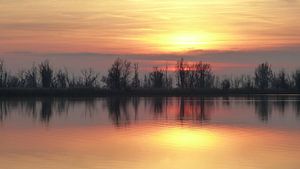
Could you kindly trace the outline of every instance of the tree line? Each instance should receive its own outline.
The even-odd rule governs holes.
[[[48,60],[42,61],[39,65],[34,65],[30,68],[26,70],[22,70],[17,73],[13,74],[6,70],[3,61],[0,61],[0,88],[103,88],[113,90],[120,90],[137,89],[141,88],[148,89],[163,88],[168,89],[172,88],[189,89],[220,89],[224,90],[235,89],[261,89],[300,90],[300,68],[292,73],[288,73],[283,69],[278,72],[274,72],[271,65],[266,62],[258,65],[255,69],[253,75],[242,75],[232,78],[223,78],[214,74],[212,67],[209,63],[199,62],[187,63],[184,59],[180,59],[175,66],[175,75],[168,70],[168,66],[160,68],[158,67],[153,67],[153,70],[145,74],[142,80],[139,73],[139,64],[118,58],[117,58],[108,70],[106,75],[102,76],[91,68],[82,70],[79,75],[70,74],[67,69],[61,69],[55,70]]]

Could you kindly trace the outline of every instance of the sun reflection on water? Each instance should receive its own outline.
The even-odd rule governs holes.
[[[172,127],[170,128],[165,128],[161,130],[155,135],[154,134],[155,140],[155,141],[159,143],[159,144],[168,145],[175,147],[182,148],[200,148],[205,149],[210,148],[217,144],[217,142],[222,138],[220,138],[216,135],[218,134],[211,131],[204,129],[187,128],[181,127]]]

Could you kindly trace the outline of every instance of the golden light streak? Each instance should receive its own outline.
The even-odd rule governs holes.
[[[217,137],[217,135],[210,131],[202,129],[183,128],[177,127],[173,127],[171,128],[167,128],[163,129],[157,133],[154,137],[156,142],[160,144],[174,146],[174,147],[183,148],[188,148],[186,147],[193,148],[203,148],[207,149],[212,147],[217,144],[217,141],[221,139]]]
[[[155,46],[156,47],[156,51],[165,52],[165,51],[170,52],[178,52],[194,50],[205,50],[216,49],[222,47],[225,39],[230,37],[216,33],[202,32],[193,31],[185,30],[187,31],[177,32],[173,32],[166,34],[154,35],[150,35],[143,38],[141,38],[143,42],[144,40],[145,45]],[[226,44],[229,45],[229,43]]]

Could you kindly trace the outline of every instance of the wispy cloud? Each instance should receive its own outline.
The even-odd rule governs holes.
[[[68,0],[54,1],[35,1],[31,0],[7,1],[0,0],[0,7],[1,13],[0,20],[0,34],[2,38],[0,52],[4,52],[25,49],[38,52],[84,52],[137,53],[168,52],[177,48],[170,39],[164,37],[175,36],[180,33],[192,33],[196,35],[211,36],[205,45],[196,46],[197,49],[246,49],[261,46],[265,47],[291,45],[300,43],[300,23],[298,22],[300,14],[300,7],[298,0],[269,0],[265,1],[255,0],[227,0],[198,1],[190,0],[185,1],[177,0],[149,0],[137,1],[129,0],[113,1],[105,0],[100,2],[96,0],[85,1],[81,0],[75,1]]]
[[[276,71],[283,68],[289,71],[299,68],[300,58],[300,45],[298,46],[288,46],[279,48],[275,48],[247,51],[225,50],[227,51],[217,50],[208,50],[210,51],[203,50],[193,51],[182,53],[158,54],[138,55],[140,54],[116,54],[94,53],[89,52],[83,53],[70,53],[66,52],[62,53],[38,53],[26,51],[12,52],[0,55],[7,63],[7,65],[10,69],[14,69],[18,64],[18,67],[27,67],[31,66],[33,62],[39,62],[46,59],[50,60],[57,68],[62,67],[67,67],[74,72],[78,72],[82,69],[91,67],[96,70],[104,73],[114,61],[118,57],[139,63],[142,71],[147,71],[152,70],[153,66],[164,67],[167,65],[171,71],[178,60],[182,58],[189,62],[196,62],[201,61],[211,63],[216,73],[221,74],[238,74],[245,73],[243,74],[251,73],[256,65],[263,62],[270,62]]]

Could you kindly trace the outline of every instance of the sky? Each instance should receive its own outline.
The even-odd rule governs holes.
[[[296,0],[168,0],[66,0],[0,0],[0,57],[7,63],[7,67],[13,71],[17,68],[27,67],[36,62],[47,59],[57,66],[64,66],[74,70],[89,67],[102,71],[110,65],[116,57],[121,57],[140,63],[145,71],[156,65],[175,64],[178,59],[182,57],[189,61],[201,61],[210,62],[217,72],[233,74],[237,72],[248,73],[260,62],[268,61],[276,68],[294,69],[298,67],[300,62],[300,2]]]

